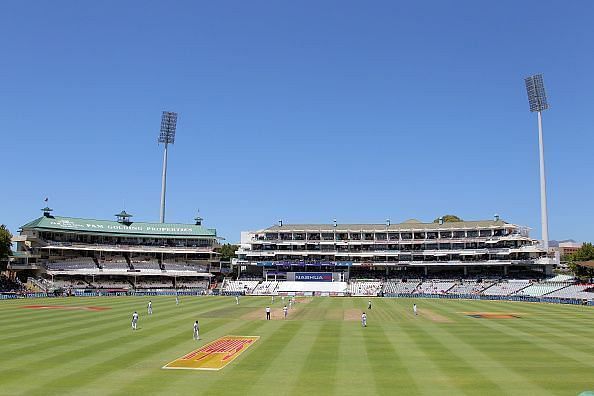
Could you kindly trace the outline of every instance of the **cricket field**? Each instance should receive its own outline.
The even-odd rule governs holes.
[[[372,298],[372,310],[367,310],[368,298],[300,298],[284,320],[282,313],[283,301],[278,296],[272,304],[270,297],[242,297],[238,306],[234,297],[182,296],[178,307],[174,297],[110,297],[0,300],[0,395],[308,395],[575,395],[594,390],[594,307],[496,301]],[[134,310],[139,312],[138,331],[131,330],[131,317]],[[199,320],[201,340],[193,340],[193,323]],[[265,320],[265,308],[269,304],[272,309],[272,321]],[[361,327],[360,316],[366,311],[368,327]],[[146,307],[150,298],[153,303],[153,315],[147,315]],[[418,317],[411,312],[413,302],[420,308]]]

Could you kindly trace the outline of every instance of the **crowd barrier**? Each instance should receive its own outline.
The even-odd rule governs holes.
[[[546,303],[581,305],[590,305],[594,306],[594,300],[589,301],[584,304],[584,300],[579,299],[563,298],[540,297],[522,296],[507,296],[487,295],[465,294],[407,294],[398,293],[394,294],[385,294],[384,297],[401,298],[417,298],[440,299],[461,299],[480,300],[503,301],[535,302]]]
[[[533,302],[561,304],[582,305],[587,305],[594,306],[594,300],[583,302],[585,300],[565,298],[537,297],[523,296],[503,296],[487,295],[465,294],[415,294],[390,293],[382,295],[383,297],[392,298],[415,298],[438,299],[454,299],[479,300]],[[204,295],[209,292],[205,289],[163,290],[155,289],[123,291],[119,290],[76,289],[72,291],[75,297],[123,296],[172,296],[176,295],[185,296],[191,296]],[[16,299],[23,298],[37,298],[60,297],[52,293],[37,293],[0,293],[0,300]],[[226,292],[224,294],[229,296],[242,295],[241,293]],[[301,292],[296,295],[306,295]]]

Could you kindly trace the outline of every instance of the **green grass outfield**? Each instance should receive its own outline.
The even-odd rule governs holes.
[[[175,306],[174,297],[153,297],[154,315],[146,316],[147,297],[98,297],[0,301],[0,395],[129,395],[133,394],[190,395],[331,395],[416,395],[575,395],[594,388],[594,307],[507,302],[419,299],[420,316],[412,315],[412,299],[373,299],[373,309],[368,311],[368,328],[362,328],[357,316],[367,308],[367,298],[314,298],[299,303],[290,313],[290,320],[264,321],[264,308],[270,301],[270,297],[243,297],[238,307],[233,297],[182,297],[180,306]],[[165,370],[161,366],[223,335],[258,335],[261,339],[221,371]],[[104,311],[25,309],[25,305],[99,306],[112,308]],[[479,319],[466,316],[463,312],[498,312],[519,314],[519,319]],[[202,341],[192,340],[192,326],[195,319],[200,320]],[[129,319],[135,309],[140,313],[139,330],[132,332]],[[282,307],[278,296],[272,306],[276,311]]]

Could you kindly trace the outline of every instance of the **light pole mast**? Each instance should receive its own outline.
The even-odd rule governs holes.
[[[530,111],[537,112],[539,136],[539,154],[540,176],[540,192],[541,214],[541,223],[542,237],[545,250],[548,252],[549,246],[548,221],[547,201],[546,190],[545,164],[544,159],[544,147],[542,125],[542,111],[548,109],[548,104],[543,81],[542,74],[538,74],[525,78],[525,82],[529,101]]]
[[[176,130],[177,117],[177,113],[163,111],[162,115],[160,132],[158,142],[164,144],[163,166],[162,171],[162,182],[160,212],[160,222],[165,223],[165,206],[166,184],[167,165],[168,153],[168,145],[174,143]]]

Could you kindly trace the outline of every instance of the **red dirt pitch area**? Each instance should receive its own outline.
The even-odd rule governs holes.
[[[105,307],[83,306],[72,306],[50,305],[25,305],[20,308],[33,309],[38,309],[42,310],[46,309],[69,310],[97,311],[103,311],[111,309],[110,307]]]

